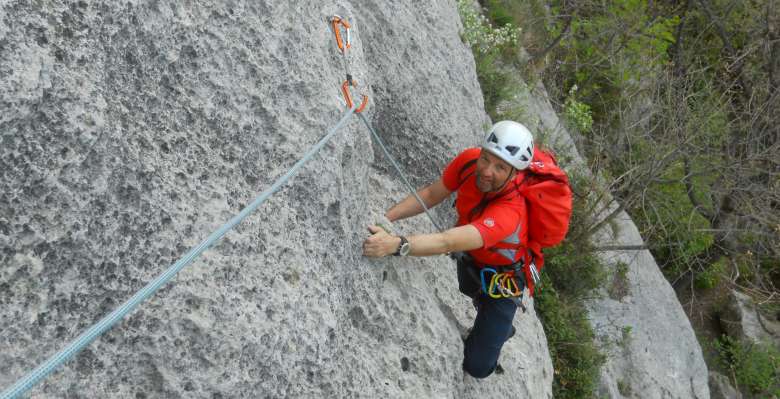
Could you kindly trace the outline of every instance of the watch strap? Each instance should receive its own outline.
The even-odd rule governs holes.
[[[400,236],[398,237],[402,240],[401,241],[395,252],[394,251],[393,256],[399,256],[401,255],[400,252],[405,243],[408,243],[408,241],[404,236]]]

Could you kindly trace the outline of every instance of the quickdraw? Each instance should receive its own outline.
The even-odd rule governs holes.
[[[351,93],[350,87],[357,88],[357,82],[353,78],[350,72],[347,57],[347,50],[351,48],[351,38],[350,33],[351,25],[343,18],[337,15],[333,15],[329,20],[334,33],[337,45],[342,55],[346,78],[341,87],[341,91],[348,108],[353,108],[353,99]],[[361,104],[356,108],[355,113],[359,113],[363,111],[368,102],[368,96],[361,92],[362,99]],[[343,41],[341,31],[343,26],[346,33],[346,41]]]

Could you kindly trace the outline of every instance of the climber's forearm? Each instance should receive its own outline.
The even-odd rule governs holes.
[[[414,216],[424,211],[423,208],[414,196],[410,194],[403,200],[392,207],[386,212],[385,216],[392,222]],[[419,194],[425,189],[418,190],[418,196]],[[423,200],[428,205],[424,198],[421,196]]]
[[[414,195],[410,194],[403,200],[389,209],[385,215],[391,222],[420,214],[425,210]],[[417,191],[418,196],[426,205],[426,207],[431,208],[437,205],[450,195],[451,191],[447,190],[442,181],[438,180],[432,184]]]
[[[483,240],[477,228],[470,224],[453,228],[441,233],[415,235],[407,238],[411,248],[410,255],[415,256],[427,256],[444,254],[452,252],[467,251],[483,247]]]

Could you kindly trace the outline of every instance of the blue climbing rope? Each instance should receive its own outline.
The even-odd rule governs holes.
[[[294,165],[286,174],[281,177],[269,188],[262,193],[248,206],[191,250],[168,269],[139,291],[122,305],[84,332],[61,351],[51,357],[0,395],[0,399],[16,399],[97,338],[158,290],[189,264],[245,218],[277,191],[333,137],[343,126],[355,111],[358,105],[356,104],[346,111],[337,124]]]

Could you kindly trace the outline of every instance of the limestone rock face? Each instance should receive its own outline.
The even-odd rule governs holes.
[[[724,313],[721,317],[721,321],[729,335],[749,343],[762,343],[775,346],[780,348],[780,322],[760,313],[758,308],[755,303],[748,295],[732,290],[730,293],[730,297]]]
[[[711,395],[711,399],[742,399],[742,394],[733,387],[726,376],[711,370],[709,377],[709,384]]]
[[[338,120],[344,109],[338,89],[345,71],[326,18],[337,13],[354,24],[348,62],[358,84],[371,98],[366,114],[417,187],[435,180],[444,164],[466,146],[477,144],[487,123],[469,49],[459,39],[460,22],[453,1],[366,1],[355,2],[279,1],[197,3],[172,1],[133,2],[2,2],[0,12],[0,389],[6,388],[120,304],[249,203],[281,175]],[[532,310],[514,320],[519,334],[505,345],[501,363],[507,372],[480,382],[463,376],[461,335],[475,315],[468,300],[458,293],[452,262],[445,257],[369,260],[360,255],[366,227],[406,192],[356,117],[295,179],[134,312],[31,391],[33,397],[199,398],[252,397],[501,397],[550,398],[553,372],[542,328]],[[435,230],[423,216],[396,225],[405,234]],[[452,221],[452,208],[444,204],[435,215]]]
[[[602,371],[602,383],[601,392],[608,392],[610,397],[675,398],[709,398],[708,372],[701,349],[693,330],[671,286],[663,276],[649,251],[606,251],[601,257],[612,270],[612,276],[603,296],[589,303],[591,323],[610,353],[607,363]],[[634,223],[626,213],[622,212],[616,218],[614,223],[606,227],[599,242],[615,245],[641,245],[643,241]],[[620,387],[628,387],[636,396],[625,394],[626,389]]]

